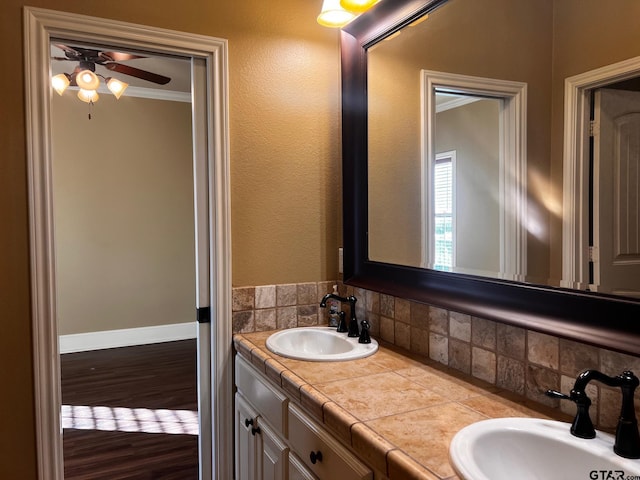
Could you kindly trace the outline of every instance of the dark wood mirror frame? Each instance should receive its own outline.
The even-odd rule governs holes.
[[[343,28],[341,34],[343,161],[344,282],[350,285],[521,327],[626,353],[640,355],[640,302],[628,299],[600,294],[478,277],[375,262],[368,259],[368,206],[367,143],[367,48],[444,4],[447,0],[388,0],[382,2]]]

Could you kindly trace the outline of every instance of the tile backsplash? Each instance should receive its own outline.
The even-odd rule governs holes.
[[[337,284],[341,295],[355,295],[358,300],[356,307],[357,318],[369,320],[372,336],[411,352],[546,405],[558,408],[572,416],[576,410],[572,402],[560,401],[546,397],[544,391],[553,389],[568,393],[571,389],[577,374],[586,369],[595,368],[609,375],[616,375],[628,369],[640,376],[640,358],[493,321],[358,288],[349,287],[335,281],[233,288],[233,333],[244,333],[327,323],[327,310],[319,308],[319,300]],[[592,401],[591,418],[599,429],[614,430],[620,411],[620,390],[592,382],[588,387],[588,394]],[[640,417],[640,394],[636,393],[636,411]]]
[[[333,287],[337,282],[314,282],[293,284],[270,285],[251,287],[239,287],[233,288],[233,300],[232,304],[233,316],[233,333],[244,333],[302,326],[311,326],[326,322],[319,319],[321,314],[319,306],[320,301],[326,293],[333,291]]]

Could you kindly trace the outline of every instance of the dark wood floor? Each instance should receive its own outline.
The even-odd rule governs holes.
[[[198,478],[197,428],[193,426],[193,412],[197,412],[196,359],[196,340],[187,340],[157,344],[61,355],[63,425],[77,427],[64,429],[63,437],[65,480],[103,480],[136,479],[194,480]],[[145,433],[149,431],[183,433]]]

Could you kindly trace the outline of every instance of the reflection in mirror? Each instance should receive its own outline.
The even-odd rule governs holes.
[[[588,175],[583,167],[584,133],[588,128],[588,90],[640,75],[640,31],[637,27],[640,7],[638,0],[620,0],[604,9],[601,0],[518,0],[397,0],[381,3],[341,30],[343,132],[344,278],[346,284],[390,295],[628,353],[640,354],[638,329],[633,320],[640,317],[640,301],[589,291],[584,279],[588,217]],[[389,218],[402,212],[403,204],[394,202],[414,181],[395,175],[402,168],[400,161],[418,162],[422,149],[422,99],[413,102],[406,93],[421,87],[399,67],[411,54],[419,60],[421,70],[526,83],[526,126],[519,131],[525,147],[521,157],[526,160],[524,192],[526,220],[524,224],[526,252],[525,281],[536,285],[444,271],[372,259],[369,251],[377,228],[369,214],[371,202],[389,191],[388,209],[379,212]],[[379,150],[384,174],[380,176],[377,194],[371,192],[369,153],[374,134],[383,148]],[[405,251],[412,242],[421,242],[421,218],[406,225],[418,236],[406,239],[399,230],[396,235],[394,253]],[[388,55],[389,68],[379,71],[375,69],[376,56]],[[388,86],[379,97],[371,98],[376,83]],[[410,209],[421,210],[421,199],[414,198]],[[395,64],[394,43],[409,40],[399,47]],[[572,248],[573,256],[564,255],[566,244]],[[581,76],[594,70],[598,74]],[[613,67],[618,62],[626,68]]]
[[[598,193],[594,202],[593,241],[598,247],[593,256],[593,282],[599,291],[640,298],[640,140],[640,92],[603,88],[594,91],[593,130],[592,154],[594,174],[593,191]]]
[[[568,177],[572,170],[584,170],[589,178],[583,182],[588,185],[589,197],[585,203],[587,208],[581,208],[580,201],[574,205],[574,210],[588,216],[577,249],[567,240],[564,245],[565,269],[572,263],[566,260],[574,259],[576,264],[584,262],[583,268],[573,278],[570,270],[565,272],[565,280],[574,279],[573,286],[586,285],[589,290],[640,299],[640,87],[637,77],[618,82],[610,83],[591,89],[585,89],[582,95],[584,112],[588,112],[588,131],[581,130],[576,134],[579,143],[586,146],[575,158],[578,168],[564,167]],[[565,197],[570,200],[575,194],[567,181]],[[595,72],[587,72],[583,77],[593,76]],[[584,250],[588,251],[588,255],[579,255]],[[638,60],[633,68],[640,67]]]
[[[533,225],[527,220],[528,210],[538,203],[534,195],[529,206],[527,196],[528,168],[543,170],[549,157],[539,154],[549,145],[548,128],[536,129],[535,146],[527,148],[527,123],[548,118],[550,69],[545,50],[548,45],[519,24],[533,21],[530,9],[508,6],[510,22],[488,13],[486,6],[467,0],[454,0],[431,12],[427,19],[403,28],[399,34],[376,44],[367,50],[368,160],[369,209],[368,218],[369,259],[380,262],[522,281],[548,280],[549,249],[547,220],[532,217]],[[449,231],[442,233],[435,223],[447,222],[444,217],[436,217],[434,181],[438,154],[455,150],[456,156],[451,206],[455,210]],[[444,265],[435,259],[443,251],[437,235],[449,235],[450,259]],[[533,108],[527,104],[527,89],[533,87]],[[472,102],[455,101],[455,97],[480,100]],[[528,49],[527,61],[522,58],[522,49]],[[425,87],[431,76],[430,88]]]
[[[435,94],[437,105],[435,119],[435,160],[432,166],[432,182],[426,186],[425,196],[431,196],[433,207],[426,234],[433,238],[433,250],[426,263],[427,268],[500,277],[502,250],[500,213],[503,201],[499,196],[501,171],[500,152],[500,112],[502,100],[471,95],[453,97],[436,89]]]
[[[368,260],[391,264],[440,270],[637,297],[632,287],[610,288],[600,280],[614,271],[603,270],[604,262],[588,264],[583,258],[589,246],[587,237],[573,261],[580,264],[578,275],[563,273],[563,262],[567,263],[567,241],[574,242],[573,235],[589,235],[582,218],[573,221],[576,230],[569,235],[565,231],[569,209],[565,204],[563,218],[563,182],[566,190],[566,168],[563,174],[563,101],[565,78],[640,54],[640,35],[630,19],[640,12],[638,2],[623,0],[604,14],[598,1],[565,0],[548,2],[495,0],[451,0],[388,38],[367,47],[368,169]],[[431,119],[420,79],[422,70],[516,82],[526,85],[525,120],[520,136],[522,157],[509,171],[500,170],[503,161],[510,161],[509,153],[499,154],[498,171],[479,170],[481,148],[474,147],[474,162],[453,147],[439,144],[452,116],[467,117],[464,138],[489,142],[491,136],[486,130],[491,123],[475,120],[465,109],[479,108],[483,101],[438,112]],[[451,218],[436,218],[434,185],[438,154],[454,151],[456,160],[452,162]],[[618,242],[614,225],[600,226],[601,245]],[[588,37],[584,25],[598,16],[599,38]],[[505,208],[515,206],[518,225],[505,223]],[[580,178],[575,190],[588,191],[589,185]],[[627,249],[623,262],[628,265],[636,254]],[[513,140],[500,133],[498,145],[508,144]],[[450,254],[442,263],[438,254],[448,248]],[[509,182],[522,190],[515,198]],[[435,228],[436,221],[442,225],[452,222],[445,230]],[[494,186],[491,209],[488,194],[490,186]],[[622,203],[635,197],[615,197]],[[506,197],[501,198],[500,187],[507,189]],[[462,166],[475,165],[475,172]],[[597,232],[591,232],[592,239],[598,240]],[[427,138],[432,127],[435,137]],[[631,206],[627,214],[635,218]],[[455,129],[462,135],[461,123]],[[598,213],[598,203],[591,208]],[[600,218],[613,218],[609,213]]]
[[[565,102],[564,175],[563,278],[563,286],[640,299],[640,164],[640,79],[640,57],[635,57],[566,78]]]
[[[524,280],[527,260],[526,244],[525,173],[526,83],[425,70],[407,61],[406,67],[417,77],[408,88],[419,87],[409,95],[419,106],[420,114],[416,122],[419,126],[420,143],[412,148],[414,157],[393,157],[396,140],[388,123],[389,116],[385,104],[372,99],[386,98],[375,79],[371,79],[369,110],[369,254],[371,260],[432,269],[514,280]],[[389,189],[389,179],[396,178],[400,188]],[[382,60],[376,50],[373,55],[377,67]],[[398,240],[412,240],[399,249]],[[392,213],[389,209],[390,204],[396,204]]]

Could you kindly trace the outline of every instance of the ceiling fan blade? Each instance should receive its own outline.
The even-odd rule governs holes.
[[[99,53],[99,57],[105,61],[117,62],[130,60],[137,59],[145,58],[147,57],[127,53],[111,51],[103,51]]]
[[[128,75],[159,84],[164,85],[168,83],[172,78],[150,72],[126,65],[118,63],[107,63],[103,66],[109,70]]]
[[[54,44],[54,46],[75,57],[81,55],[81,53],[73,48],[62,44]]]

